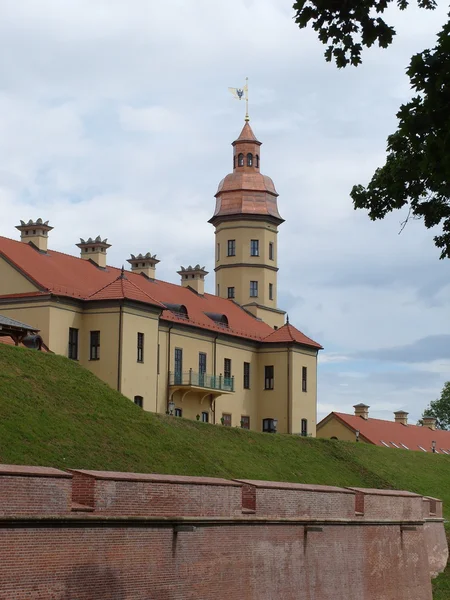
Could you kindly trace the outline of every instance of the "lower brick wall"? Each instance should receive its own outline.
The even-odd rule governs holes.
[[[269,525],[201,526],[193,532],[173,533],[171,528],[81,528],[2,530],[0,554],[0,600],[97,600],[101,599],[154,600],[270,600],[274,599],[337,600],[431,600],[431,583],[428,571],[427,559],[420,532],[409,532],[401,539],[397,527],[329,526],[318,532],[305,533],[302,526]]]

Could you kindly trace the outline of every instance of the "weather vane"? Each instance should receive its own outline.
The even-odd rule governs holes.
[[[246,107],[245,121],[249,121],[248,106],[248,77],[246,77],[246,81],[245,85],[241,88],[232,88],[230,87],[228,88],[235,98],[236,99],[240,100],[245,99]]]

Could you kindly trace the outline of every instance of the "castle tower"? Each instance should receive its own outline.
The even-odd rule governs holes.
[[[237,140],[233,141],[233,172],[227,175],[220,183],[216,195],[216,207],[213,217],[208,221],[215,226],[216,244],[216,295],[233,299],[247,310],[273,327],[278,327],[284,324],[284,311],[277,309],[277,240],[278,226],[284,221],[279,214],[277,204],[277,193],[271,178],[260,173],[260,143],[256,138],[248,122],[246,122]]]

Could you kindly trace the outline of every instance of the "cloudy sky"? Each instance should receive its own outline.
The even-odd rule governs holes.
[[[206,222],[212,214],[217,183],[231,170],[232,143],[243,125],[244,107],[229,95],[227,86],[241,86],[249,76],[251,125],[263,144],[261,170],[273,178],[279,194],[279,209],[286,221],[279,229],[279,306],[289,311],[290,321],[325,347],[319,366],[319,418],[334,409],[350,413],[355,402],[370,404],[372,416],[391,419],[393,410],[406,409],[414,421],[450,378],[450,261],[440,261],[430,232],[419,222],[411,222],[399,236],[400,224],[407,212],[393,214],[383,222],[371,223],[363,211],[354,212],[348,193],[354,183],[367,183],[375,168],[384,162],[386,137],[396,129],[395,111],[411,94],[405,70],[411,54],[432,45],[448,10],[445,2],[434,12],[412,9],[404,13],[390,12],[398,34],[390,50],[366,50],[363,66],[339,71],[323,59],[324,48],[310,31],[299,30],[293,21],[292,0],[0,0],[0,235],[19,237],[14,227],[20,219],[43,217],[55,227],[51,234],[50,248],[76,254],[78,238],[100,235],[110,240],[109,263],[120,267],[132,253],[151,251],[159,256],[158,278],[178,283],[178,266],[201,262],[210,271],[208,289],[213,292],[214,229]]]

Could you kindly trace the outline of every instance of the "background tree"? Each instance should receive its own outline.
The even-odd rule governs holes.
[[[422,417],[436,417],[436,424],[437,428],[446,430],[450,429],[450,381],[445,383],[439,399],[430,402],[429,406],[423,411]]]
[[[350,193],[355,209],[367,209],[371,220],[382,219],[391,211],[409,206],[409,212],[402,226],[411,218],[422,218],[427,229],[440,224],[443,232],[434,237],[435,244],[441,250],[440,258],[450,258],[450,20],[438,35],[436,47],[413,56],[407,70],[412,89],[418,94],[409,102],[401,106],[397,116],[399,123],[397,131],[388,137],[387,146],[388,157],[384,166],[376,170],[368,186],[355,185]],[[295,19],[301,29],[311,23],[321,42],[328,45],[325,54],[326,61],[334,60],[338,68],[360,64],[363,46],[369,47],[378,42],[379,46],[385,48],[392,43],[396,30],[379,16],[393,0],[300,0],[294,3]],[[427,9],[433,9],[437,6],[434,0],[418,0],[418,6]],[[408,0],[398,0],[397,4],[402,11],[408,7]]]

